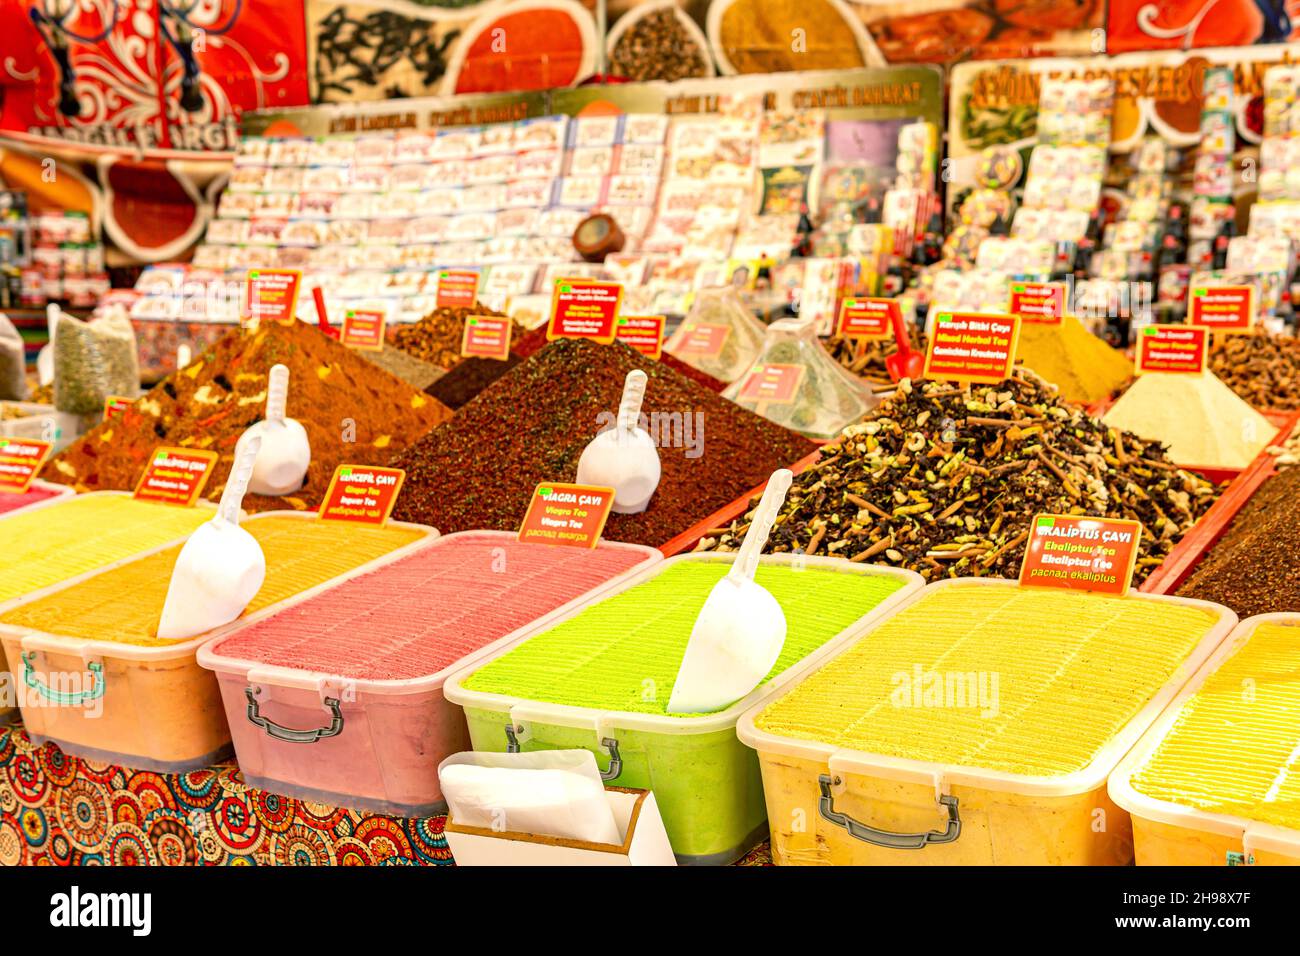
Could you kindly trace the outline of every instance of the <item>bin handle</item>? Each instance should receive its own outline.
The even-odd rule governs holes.
[[[64,706],[75,706],[103,697],[106,687],[103,675],[103,664],[99,661],[91,661],[87,663],[87,669],[91,676],[93,685],[89,690],[76,692],[56,691],[36,676],[33,662],[34,652],[21,654],[24,667],[24,683],[45,698],[53,703]]]
[[[344,725],[344,720],[339,699],[335,697],[326,697],[323,702],[332,714],[331,723],[326,727],[309,730],[303,730],[288,728],[260,715],[258,702],[253,688],[249,686],[246,690],[247,706],[247,720],[262,729],[271,737],[283,741],[297,743],[311,743],[340,734]]]
[[[608,769],[600,773],[602,781],[609,782],[621,776],[623,764],[617,740],[611,737],[606,737],[601,739],[601,745],[609,752],[610,758]],[[507,741],[506,753],[520,753],[520,746],[518,740],[518,735],[524,728],[516,726],[512,723],[506,723],[505,730]]]
[[[954,842],[960,836],[961,828],[957,798],[953,796],[939,796],[939,804],[947,808],[948,820],[946,830],[907,834],[880,830],[866,825],[834,810],[832,790],[832,784],[838,785],[840,780],[823,773],[818,778],[820,791],[819,812],[821,817],[834,825],[842,827],[854,838],[874,845],[896,849],[921,849],[930,844],[940,844]]]

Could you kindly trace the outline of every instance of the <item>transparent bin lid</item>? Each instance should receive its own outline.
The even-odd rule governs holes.
[[[816,336],[816,323],[810,319],[784,319],[773,323],[768,329],[761,351],[750,369],[723,392],[724,397],[778,424],[814,439],[831,439],[878,404],[878,400],[867,383],[855,376],[830,356]]]
[[[735,289],[727,287],[697,291],[689,311],[678,328],[665,344],[665,349],[677,358],[725,383],[734,382],[750,368],[762,349],[765,330],[763,325],[751,312]]]

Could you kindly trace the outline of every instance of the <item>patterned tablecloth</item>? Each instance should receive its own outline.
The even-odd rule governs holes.
[[[19,726],[0,727],[0,866],[25,865],[438,865],[453,863],[443,832],[445,817],[397,818],[312,803],[259,790],[244,783],[233,762],[183,774],[160,774],[70,757],[51,744],[36,746]],[[753,851],[738,865],[762,865],[769,862],[766,843]]]

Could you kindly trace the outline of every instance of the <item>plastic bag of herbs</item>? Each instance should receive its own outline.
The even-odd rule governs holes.
[[[0,400],[25,400],[27,393],[26,371],[24,345],[21,336],[6,314],[0,313]]]
[[[54,394],[56,408],[66,413],[84,415],[101,412],[108,396],[135,397],[139,389],[139,370],[135,335],[129,319],[122,309],[87,322],[62,313],[55,327],[53,348],[55,377]]]

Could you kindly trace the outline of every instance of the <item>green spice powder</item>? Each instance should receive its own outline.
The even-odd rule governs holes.
[[[729,570],[730,564],[684,560],[643,583],[611,597],[531,639],[474,673],[463,685],[470,690],[558,704],[663,716],[696,618],[715,583]],[[764,683],[805,658],[899,589],[903,583],[896,578],[881,575],[764,565],[757,572],[756,581],[769,590],[781,605],[787,620],[787,637],[780,657]]]

